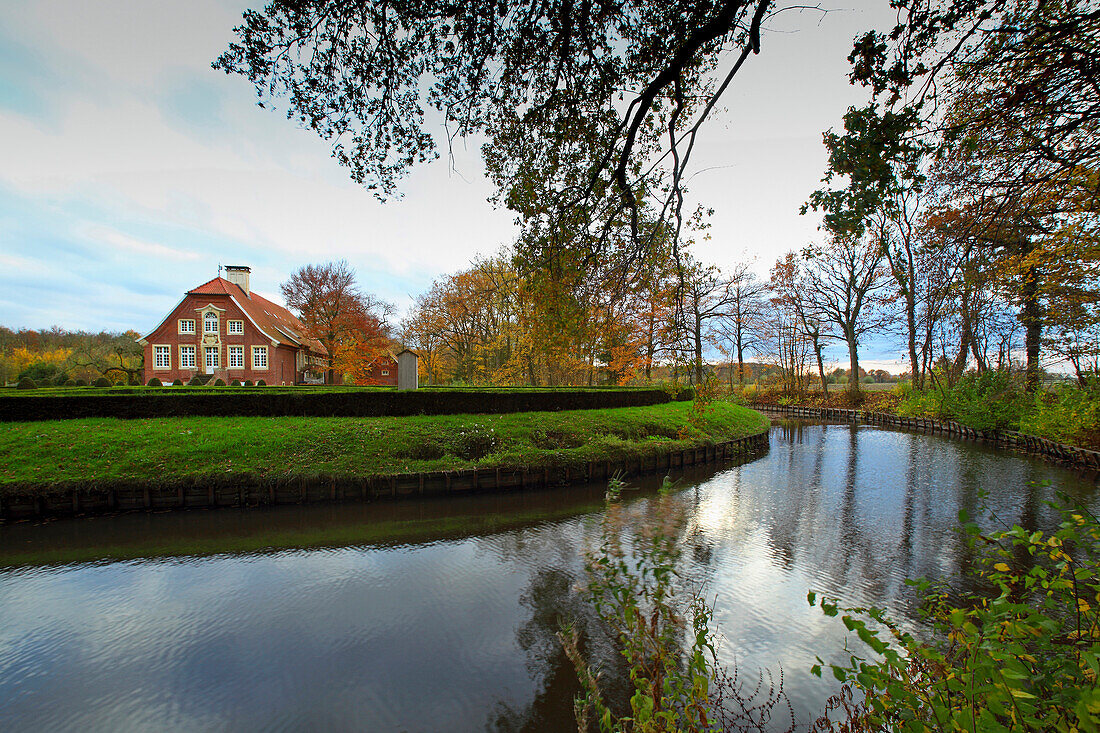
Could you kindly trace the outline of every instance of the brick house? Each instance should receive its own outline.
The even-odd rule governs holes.
[[[364,376],[357,381],[361,384],[387,386],[398,386],[398,359],[392,352],[388,352],[370,364]]]
[[[226,278],[218,277],[187,292],[177,306],[149,333],[137,341],[144,346],[144,382],[155,376],[166,384],[178,379],[186,382],[199,373],[222,379],[228,384],[235,380],[264,380],[269,386],[321,382],[323,370],[327,364],[327,351],[319,341],[305,337],[302,323],[286,309],[251,291],[249,285],[250,267],[226,266]]]

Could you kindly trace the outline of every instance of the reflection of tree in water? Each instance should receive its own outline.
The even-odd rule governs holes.
[[[588,527],[585,522],[568,521],[531,530],[507,533],[486,539],[482,546],[515,565],[532,569],[530,581],[518,600],[531,615],[516,631],[516,643],[525,654],[529,677],[539,683],[539,689],[523,708],[517,709],[503,702],[498,703],[486,727],[493,730],[516,731],[568,730],[576,727],[572,701],[580,691],[577,675],[557,636],[563,622],[572,622],[580,633],[586,656],[597,661],[603,673],[601,680],[612,694],[610,699],[625,702],[628,696],[628,681],[625,668],[605,627],[579,592],[584,579],[582,552]]]
[[[557,636],[563,621],[571,620],[580,632],[585,656],[596,661],[602,671],[601,681],[613,694],[610,699],[626,701],[627,693],[627,676],[621,658],[616,652],[607,630],[578,592],[580,576],[556,567],[538,570],[519,602],[531,611],[531,618],[516,631],[517,643],[527,656],[527,668],[532,678],[541,681],[541,687],[523,710],[512,709],[501,703],[490,726],[494,730],[513,731],[567,730],[576,726],[572,701],[581,691],[574,667],[567,657]]]
[[[912,592],[900,584],[903,577],[956,575],[974,560],[954,530],[958,508],[977,516],[984,502],[980,488],[985,487],[1002,520],[1032,529],[1050,525],[1053,514],[1044,504],[1054,491],[1031,482],[1065,473],[1018,457],[993,454],[976,446],[915,434],[900,434],[896,446],[875,441],[876,429],[841,426],[806,426],[789,423],[777,427],[770,456],[745,471],[735,470],[718,482],[730,502],[740,497],[757,506],[773,560],[781,566],[811,566],[831,588],[864,596],[853,601],[898,604],[910,615],[916,609]],[[575,587],[585,581],[581,551],[586,535],[595,540],[596,522],[568,521],[485,539],[495,552],[518,567],[533,569],[520,603],[531,615],[516,631],[517,644],[525,651],[528,671],[540,689],[521,710],[500,705],[489,725],[500,730],[555,730],[573,727],[572,700],[579,690],[576,675],[557,638],[560,619],[574,619],[586,644],[584,655],[603,666],[605,686],[619,685],[614,694],[625,701],[625,671],[610,639]],[[692,519],[680,537],[687,578],[705,585],[711,579],[734,538],[717,536]],[[689,488],[678,496],[698,508],[709,499],[715,487]],[[643,523],[651,501],[631,502],[632,526]]]

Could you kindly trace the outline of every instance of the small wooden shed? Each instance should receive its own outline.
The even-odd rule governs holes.
[[[418,389],[418,354],[407,348],[399,352],[396,356],[398,364],[398,382],[397,386],[399,391],[404,390],[413,390]]]

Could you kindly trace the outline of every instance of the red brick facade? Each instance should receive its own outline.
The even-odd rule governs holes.
[[[156,377],[165,385],[179,379],[186,383],[196,374],[207,375],[230,384],[234,380],[264,380],[267,385],[288,385],[301,383],[319,373],[327,363],[325,350],[319,343],[304,336],[302,324],[285,309],[246,289],[247,278],[243,286],[219,277],[188,292],[183,299],[154,330],[138,341],[144,345],[144,381]]]
[[[369,368],[367,375],[359,381],[363,384],[383,386],[392,386],[396,387],[398,383],[398,363],[395,357],[390,353],[373,362]]]

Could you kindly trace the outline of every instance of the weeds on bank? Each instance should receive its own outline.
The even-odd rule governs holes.
[[[793,712],[782,690],[782,683],[763,678],[752,692],[737,677],[726,672],[717,662],[716,641],[712,627],[713,609],[697,591],[686,591],[678,571],[681,555],[680,538],[686,522],[685,509],[672,494],[672,485],[667,476],[658,496],[650,504],[644,521],[633,533],[620,498],[626,487],[618,476],[609,482],[599,548],[586,553],[587,584],[583,592],[617,641],[629,672],[631,695],[624,710],[607,699],[601,686],[599,671],[591,668],[583,656],[577,630],[565,625],[558,637],[576,671],[583,691],[574,703],[579,732],[597,728],[603,732],[728,731],[760,731],[773,729],[773,715],[789,715],[793,731]]]
[[[1055,533],[1029,532],[1018,526],[986,535],[960,511],[967,543],[977,559],[968,574],[988,589],[985,593],[950,594],[944,584],[910,580],[927,596],[924,613],[932,628],[932,642],[919,641],[879,608],[841,608],[835,600],[807,596],[829,616],[840,615],[846,627],[858,637],[874,656],[851,655],[848,664],[830,666],[833,675],[845,685],[811,729],[816,732],[897,731],[1094,731],[1100,729],[1100,576],[1100,522],[1085,510],[1060,508],[1063,520]],[[821,676],[823,661],[811,670]]]

